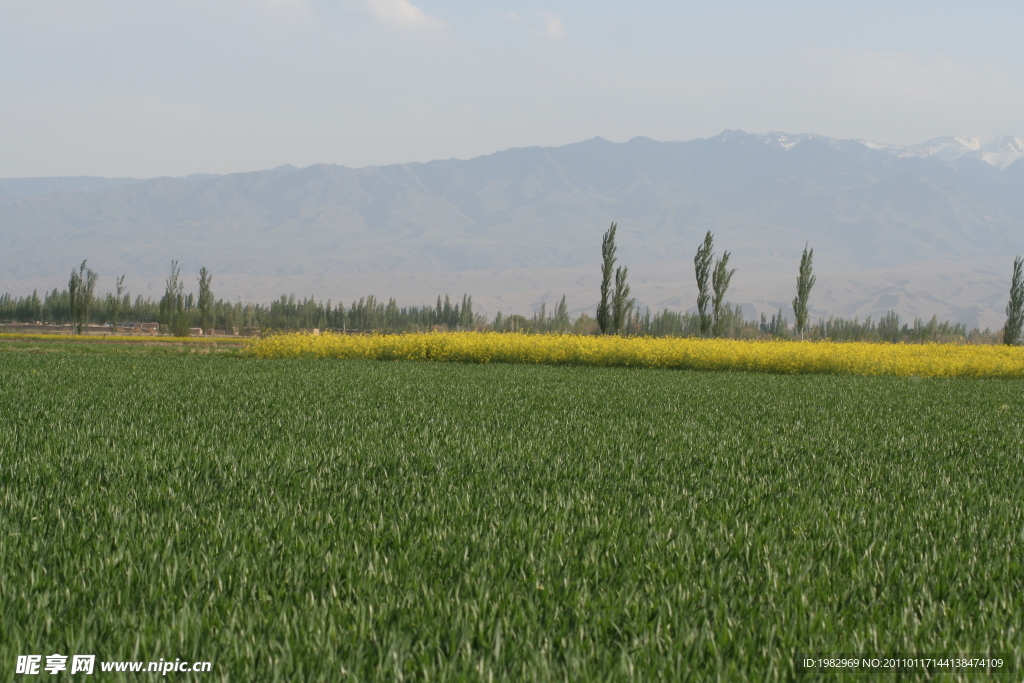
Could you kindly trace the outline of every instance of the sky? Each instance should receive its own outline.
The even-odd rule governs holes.
[[[323,162],[353,167],[476,156],[520,146],[557,146],[598,136],[617,142],[643,135],[658,140],[689,140],[736,128],[755,133],[782,131],[910,145],[943,135],[1024,135],[1024,3],[873,0],[675,2],[375,0],[0,0],[0,177],[68,176],[147,177],[236,172]]]

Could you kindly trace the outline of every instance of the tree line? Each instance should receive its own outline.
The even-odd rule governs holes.
[[[799,264],[795,296],[792,302],[794,318],[792,328],[780,309],[769,321],[763,312],[758,323],[745,321],[739,306],[729,306],[725,298],[736,269],[729,269],[730,252],[725,250],[719,258],[715,258],[713,232],[707,232],[694,257],[694,274],[697,286],[696,314],[671,312],[667,309],[651,317],[649,310],[642,318],[634,312],[635,300],[631,299],[626,266],[617,266],[616,223],[612,222],[602,239],[602,255],[600,301],[597,310],[597,326],[601,334],[641,334],[651,336],[692,336],[730,338],[832,339],[836,341],[927,342],[972,341],[992,344],[998,339],[1009,346],[1021,343],[1024,314],[1024,261],[1019,255],[1014,260],[1006,322],[999,332],[967,330],[966,325],[938,320],[936,315],[926,324],[920,318],[901,326],[899,316],[892,310],[877,321],[830,317],[814,323],[809,320],[809,300],[816,278],[813,272],[813,250],[806,243]]]
[[[161,331],[185,337],[196,327],[206,333],[215,330],[228,334],[252,334],[264,331],[311,329],[331,329],[340,331],[411,332],[442,328],[448,330],[481,329],[487,320],[474,312],[472,296],[465,294],[453,303],[448,294],[438,296],[436,306],[399,307],[394,297],[385,302],[371,295],[352,301],[350,305],[285,295],[267,304],[218,299],[213,296],[213,276],[204,266],[199,272],[197,294],[185,291],[186,285],[177,262],[173,260],[162,297],[156,300],[138,295],[134,299],[125,291],[123,275],[116,279],[116,289],[102,297],[95,294],[97,276],[84,262],[72,272],[67,289],[54,289],[40,297],[36,290],[30,296],[14,297],[9,294],[0,295],[0,321],[71,326],[80,334],[87,325],[106,325],[113,331],[127,323],[157,323]]]
[[[745,318],[740,306],[727,303],[726,295],[736,270],[729,268],[730,251],[714,256],[714,235],[708,230],[694,257],[694,274],[697,286],[696,312],[638,310],[627,280],[628,268],[617,263],[616,222],[603,235],[600,298],[594,319],[583,313],[572,319],[564,296],[549,310],[545,302],[532,316],[497,314],[492,321],[474,311],[472,297],[464,293],[460,302],[438,294],[436,305],[400,307],[393,297],[386,302],[371,295],[352,301],[349,306],[286,295],[267,304],[218,299],[213,296],[213,275],[204,267],[199,270],[196,294],[188,292],[177,261],[172,261],[163,296],[156,300],[126,293],[123,275],[115,279],[115,290],[99,297],[95,292],[98,276],[84,262],[70,274],[67,288],[22,297],[0,294],[0,321],[70,325],[80,334],[87,325],[107,325],[113,331],[122,323],[157,323],[161,331],[187,337],[193,329],[247,335],[270,331],[313,329],[341,331],[397,333],[433,330],[473,330],[502,332],[608,334],[661,337],[715,337],[741,339],[794,339],[922,343],[927,342],[1020,343],[1024,317],[1024,260],[1019,256],[1014,261],[1006,323],[1000,331],[969,329],[963,324],[937,320],[905,322],[892,310],[878,320],[834,317],[810,321],[808,305],[816,277],[813,273],[813,250],[806,244],[801,257],[793,302],[794,321],[790,323],[781,310],[769,317],[762,313],[759,320]]]

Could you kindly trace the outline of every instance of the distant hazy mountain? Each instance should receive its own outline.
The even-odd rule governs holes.
[[[60,192],[90,192],[135,184],[143,181],[136,179],[124,178],[80,177],[51,177],[49,178],[34,178],[0,179],[0,197],[13,197],[45,195]]]
[[[754,311],[787,306],[800,252],[807,241],[814,247],[820,285],[815,314],[874,315],[893,307],[904,316],[940,314],[975,324],[995,324],[1001,314],[1002,274],[1016,253],[1024,253],[1024,148],[1021,138],[942,138],[911,147],[802,135],[757,135],[729,130],[716,137],[685,142],[657,142],[643,137],[617,144],[598,138],[558,148],[513,149],[479,158],[353,169],[326,165],[225,175],[143,180],[82,178],[0,180],[0,291],[65,285],[68,271],[84,258],[104,276],[127,272],[137,288],[157,289],[173,257],[189,272],[207,265],[224,295],[263,296],[279,290],[348,300],[365,293],[402,296],[404,303],[425,303],[449,286],[476,294],[488,309],[530,306],[566,291],[577,308],[593,304],[601,234],[612,220],[619,222],[620,256],[637,282],[634,288],[647,305],[690,308],[693,291],[690,260],[706,229],[715,231],[718,248],[731,250],[738,270],[731,299],[749,304]]]

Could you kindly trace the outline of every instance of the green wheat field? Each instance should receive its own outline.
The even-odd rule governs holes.
[[[214,670],[195,680],[335,681],[410,680],[837,680],[834,674],[796,672],[800,653],[1006,653],[1020,676],[1024,639],[1024,381],[777,375],[563,367],[316,360],[260,361],[227,354],[81,352],[63,347],[47,354],[0,350],[0,678],[13,677],[18,654],[93,653],[100,659],[208,659]]]

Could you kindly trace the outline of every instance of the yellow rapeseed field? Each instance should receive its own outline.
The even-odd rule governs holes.
[[[394,335],[287,334],[255,340],[244,347],[243,355],[258,358],[340,358],[487,363],[522,363],[709,370],[736,370],[792,374],[811,373],[939,377],[1024,378],[1024,347],[935,344],[912,345],[898,344],[774,341],[677,338],[626,338],[611,336],[547,335],[508,333],[455,332]]]

